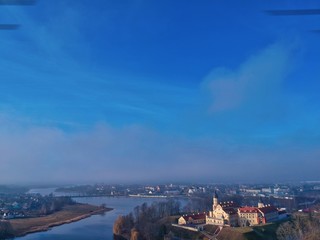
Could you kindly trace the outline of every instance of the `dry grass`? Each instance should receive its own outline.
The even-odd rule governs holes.
[[[247,240],[247,239],[242,232],[236,230],[236,228],[223,228],[219,234],[217,238],[220,240]]]
[[[238,228],[234,228],[234,230],[241,233],[245,233],[252,232],[253,231],[252,227],[236,227]]]

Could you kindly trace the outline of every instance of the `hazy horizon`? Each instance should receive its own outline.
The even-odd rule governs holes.
[[[88,183],[198,182],[281,182],[319,180],[320,158],[320,44],[320,35],[312,31],[320,28],[319,15],[305,16],[272,16],[265,11],[281,9],[307,9],[320,8],[316,1],[248,1],[242,4],[237,1],[204,1],[200,2],[135,0],[131,1],[105,1],[71,0],[67,2],[61,0],[53,1],[38,1],[32,6],[0,5],[0,23],[21,24],[16,30],[0,30],[0,37],[0,144],[1,184],[44,183]]]

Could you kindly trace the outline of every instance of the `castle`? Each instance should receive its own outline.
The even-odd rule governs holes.
[[[218,195],[216,191],[214,193],[213,200],[212,211],[209,211],[208,214],[189,215],[181,216],[178,221],[178,225],[193,224],[207,224],[223,226],[228,226],[235,227],[239,226],[241,227],[262,224],[275,221],[279,219],[279,211],[276,207],[269,205],[264,204],[260,198],[257,207],[251,206],[246,206],[242,207],[232,201],[228,202],[219,202]]]

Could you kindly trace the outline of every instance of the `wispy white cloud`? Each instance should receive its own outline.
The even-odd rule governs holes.
[[[234,110],[247,104],[256,105],[260,102],[264,102],[270,100],[274,96],[278,95],[278,92],[290,69],[290,58],[292,54],[292,46],[286,46],[283,44],[274,44],[252,56],[243,63],[236,69],[232,70],[221,68],[214,69],[206,78],[203,85],[209,90],[212,98],[212,103],[209,110],[213,112]]]
[[[51,4],[40,3],[43,13],[42,17],[34,17],[28,10],[17,8],[11,9],[11,13],[18,21],[23,23],[21,29],[0,39],[0,68],[2,75],[2,89],[4,93],[0,98],[0,111],[5,112],[9,108],[14,109],[22,115],[27,115],[40,123],[47,121],[49,125],[55,122],[67,123],[78,121],[88,125],[92,124],[97,121],[115,121],[120,117],[122,121],[133,116],[160,122],[173,115],[167,112],[175,111],[175,105],[180,107],[192,92],[179,86],[158,83],[146,76],[134,76],[128,73],[99,68],[91,65],[90,54],[91,45],[86,42],[86,36],[78,30],[84,27],[88,27],[81,16],[85,13],[86,9],[80,5],[71,6],[61,1],[51,9]],[[31,8],[38,8],[37,4]],[[38,18],[44,18],[40,22]]]

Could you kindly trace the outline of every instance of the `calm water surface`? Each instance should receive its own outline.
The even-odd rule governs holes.
[[[122,215],[127,214],[132,211],[135,206],[140,205],[145,202],[149,204],[155,201],[164,201],[164,199],[138,198],[116,197],[89,197],[87,198],[73,198],[78,202],[83,203],[87,203],[95,205],[99,205],[104,204],[108,207],[114,208],[114,210],[107,212],[103,215],[95,215],[80,221],[55,227],[50,230],[46,232],[42,232],[30,234],[24,237],[15,238],[15,240],[92,240],[113,240],[113,236],[112,231],[113,224],[118,215]]]

